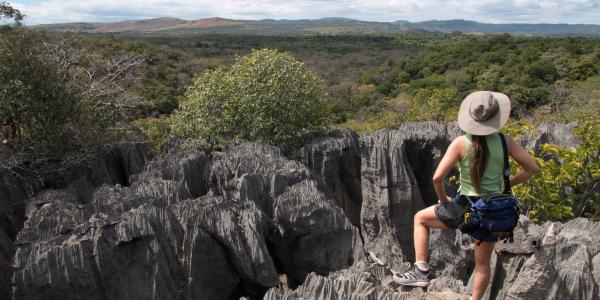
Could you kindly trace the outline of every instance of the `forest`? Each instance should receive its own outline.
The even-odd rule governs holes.
[[[453,115],[447,108],[456,106],[469,91],[485,89],[503,91],[515,102],[514,117],[551,118],[566,121],[598,105],[594,92],[600,84],[600,39],[575,37],[528,37],[503,34],[479,36],[456,34],[339,35],[329,36],[264,36],[202,35],[145,37],[141,36],[87,35],[82,38],[90,49],[103,53],[118,51],[145,56],[140,84],[132,92],[141,99],[137,116],[168,114],[174,109],[195,75],[225,64],[231,64],[236,56],[242,56],[254,49],[269,48],[291,53],[326,81],[329,97],[329,106],[335,118],[333,122],[363,125],[393,111],[400,120],[422,120],[427,119],[450,120]],[[439,111],[429,109],[434,106],[439,107]]]

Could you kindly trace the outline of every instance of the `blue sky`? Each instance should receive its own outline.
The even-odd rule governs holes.
[[[407,20],[411,21],[461,19],[490,23],[567,23],[600,24],[600,0],[376,0],[307,0],[303,1],[293,0],[257,0],[251,1],[231,0],[45,0],[8,0],[10,4],[24,12],[27,16],[25,23],[29,25],[48,23],[75,22],[103,22],[160,17],[175,17],[185,19],[197,19],[211,17],[219,17],[237,19],[262,19],[266,18],[283,19],[313,19],[327,17],[344,17],[369,21],[384,21]]]

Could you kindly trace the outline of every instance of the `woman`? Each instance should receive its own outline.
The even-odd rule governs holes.
[[[453,140],[441,161],[433,177],[434,184],[439,204],[421,210],[414,216],[414,227],[415,265],[414,270],[394,275],[394,280],[403,285],[426,287],[434,276],[428,265],[429,229],[457,228],[463,219],[464,208],[458,203],[460,196],[453,201],[445,192],[443,183],[446,176],[456,163],[460,163],[460,184],[459,195],[476,196],[502,193],[502,178],[504,158],[502,145],[498,131],[507,120],[510,113],[510,100],[505,94],[486,91],[478,91],[467,96],[461,104],[458,116],[458,125],[466,134]],[[494,236],[479,237],[476,233],[471,233],[475,241],[474,251],[475,259],[474,279],[472,299],[479,300],[483,295],[490,279],[490,259],[496,240]],[[509,154],[521,167],[517,174],[510,179],[511,187],[524,182],[538,172],[538,167],[531,156],[517,143],[511,137],[505,136]]]

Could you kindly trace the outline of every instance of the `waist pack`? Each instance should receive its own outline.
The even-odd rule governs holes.
[[[464,213],[464,222],[459,227],[462,232],[469,233],[477,232],[477,237],[480,241],[485,240],[491,236],[495,237],[498,240],[503,240],[506,242],[513,242],[513,230],[518,223],[520,211],[518,204],[518,199],[512,194],[509,177],[510,173],[508,158],[508,151],[504,135],[500,134],[500,138],[502,143],[504,154],[504,168],[503,172],[504,190],[502,194],[487,195],[474,199],[471,197],[465,197],[470,203],[470,208]]]
[[[520,211],[517,200],[514,196],[507,194],[500,194],[496,195],[487,195],[479,198],[472,202],[470,207],[464,216],[465,220],[460,226],[461,232],[470,233],[477,231],[477,237],[481,240],[487,240],[488,236],[492,236],[499,240],[503,240],[506,242],[513,242],[513,230],[518,223]]]

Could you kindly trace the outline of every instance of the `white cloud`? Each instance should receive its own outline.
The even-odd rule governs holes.
[[[258,0],[248,1],[238,0],[202,1],[185,0],[42,0],[35,3],[31,1],[21,2],[15,0],[11,4],[27,14],[26,23],[30,25],[44,23],[73,22],[104,22],[129,19],[140,19],[156,17],[176,17],[184,19],[196,19],[216,16],[237,19],[261,19],[265,18],[286,19],[313,19],[327,17],[344,17],[372,21],[385,21],[404,20],[417,21],[433,19],[463,19],[496,23],[520,22],[531,23],[600,23],[600,0],[358,0],[354,1],[346,0]]]

